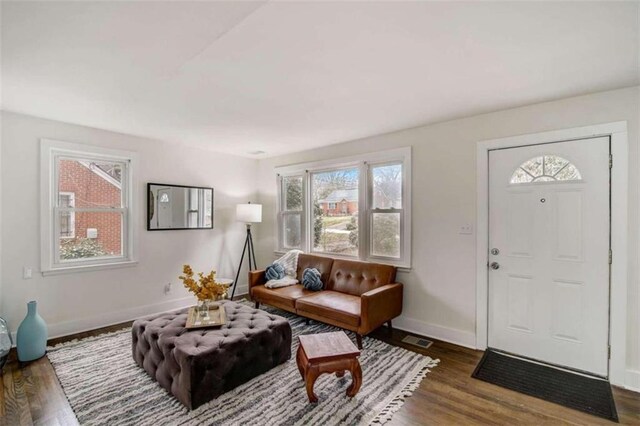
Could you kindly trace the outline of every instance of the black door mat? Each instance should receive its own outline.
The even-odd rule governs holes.
[[[607,381],[588,377],[508,356],[489,349],[488,348],[472,375],[474,378],[531,396],[535,397],[613,421],[618,423],[618,417],[610,385]]]

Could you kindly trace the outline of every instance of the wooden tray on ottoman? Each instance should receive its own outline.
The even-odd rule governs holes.
[[[189,329],[219,326],[226,324],[225,308],[221,305],[218,309],[212,310],[210,308],[208,318],[200,316],[196,306],[189,308],[185,328]]]

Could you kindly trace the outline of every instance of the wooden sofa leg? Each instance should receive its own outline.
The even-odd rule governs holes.
[[[356,333],[356,340],[358,349],[362,350],[362,335]]]
[[[309,318],[305,318],[305,325],[309,325],[311,321]]]
[[[392,320],[389,320],[387,323],[389,335],[392,335],[393,331],[392,322]]]
[[[261,302],[255,301],[255,309],[259,309],[260,303]]]

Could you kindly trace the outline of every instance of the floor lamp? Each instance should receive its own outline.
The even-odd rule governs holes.
[[[248,251],[249,271],[257,268],[257,264],[255,258],[255,253],[251,230],[251,223],[260,223],[262,219],[262,204],[251,204],[250,202],[246,204],[238,204],[236,207],[236,219],[237,221],[246,223],[246,237],[244,246],[234,282],[231,297],[231,301],[233,299],[245,255]]]

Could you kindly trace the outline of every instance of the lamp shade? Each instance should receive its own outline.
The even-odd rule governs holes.
[[[249,203],[247,204],[238,204],[236,208],[236,217],[237,221],[241,222],[250,223],[260,223],[262,219],[262,204],[253,204]]]

